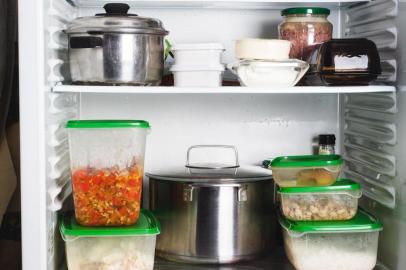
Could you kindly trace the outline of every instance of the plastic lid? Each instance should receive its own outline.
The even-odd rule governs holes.
[[[275,158],[271,163],[271,167],[277,167],[275,168],[286,167],[313,167],[328,166],[332,166],[339,165],[343,163],[343,161],[339,155],[306,155],[304,156],[284,156]]]
[[[160,225],[158,221],[155,217],[149,210],[141,209],[140,215],[138,220],[136,224],[131,226],[113,227],[88,227],[82,226],[77,223],[73,212],[71,212],[65,216],[60,224],[60,230],[62,237],[67,236],[87,237],[120,236],[134,236],[155,235],[160,233]]]
[[[309,233],[341,233],[360,232],[364,232],[379,231],[383,229],[382,225],[377,218],[376,218],[371,214],[360,208],[359,208],[357,213],[352,219],[344,221],[295,221],[289,220],[282,216],[280,212],[278,214],[278,218],[281,225],[284,228],[288,231],[290,235],[297,236],[303,235]]]
[[[322,145],[335,145],[336,138],[334,134],[322,134],[318,136],[319,140],[319,144]]]
[[[338,179],[333,185],[329,186],[314,186],[292,187],[280,187],[278,192],[284,194],[305,193],[311,193],[330,192],[351,191],[359,191],[362,187],[357,183],[351,180],[347,179]]]
[[[323,15],[328,15],[330,14],[330,10],[326,8],[314,7],[296,7],[294,8],[288,8],[281,11],[281,14],[282,16],[300,14],[304,14]]]
[[[169,33],[164,28],[161,21],[153,18],[141,17],[135,14],[131,14],[127,13],[130,7],[126,4],[118,3],[110,3],[103,6],[107,13],[96,14],[95,16],[87,17],[80,17],[72,21],[68,26],[66,32],[70,34],[75,33],[102,32],[125,33],[140,33],[162,35],[166,35]]]
[[[69,120],[66,125],[66,128],[76,128],[80,129],[97,128],[150,128],[150,126],[148,122],[143,120]]]
[[[197,71],[224,71],[225,69],[224,65],[220,64],[199,65],[178,65],[174,64],[170,69],[170,71],[175,72],[180,71],[184,72]]]
[[[173,51],[180,50],[224,50],[224,48],[223,44],[219,43],[186,43],[182,44],[177,44],[173,45],[172,49]]]

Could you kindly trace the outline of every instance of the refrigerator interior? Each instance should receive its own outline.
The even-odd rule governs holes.
[[[346,160],[345,174],[363,184],[365,198],[362,204],[382,219],[385,228],[380,238],[379,261],[390,269],[400,269],[406,262],[400,255],[405,253],[406,223],[404,169],[401,165],[406,148],[402,139],[406,130],[401,125],[403,108],[398,104],[406,104],[402,85],[406,77],[402,70],[402,50],[397,50],[397,45],[406,39],[398,28],[402,23],[402,12],[406,15],[404,4],[395,0],[377,0],[361,6],[327,1],[321,5],[331,8],[329,19],[334,24],[334,37],[366,37],[376,41],[381,54],[383,73],[379,80],[392,84],[397,80],[398,92],[350,94],[328,93],[328,89],[314,94],[222,93],[205,92],[183,94],[179,91],[149,94],[147,87],[140,93],[120,92],[119,87],[112,87],[102,94],[86,86],[76,86],[72,92],[56,91],[57,87],[69,80],[67,57],[67,37],[62,31],[73,18],[101,13],[105,1],[85,0],[22,0],[20,6],[20,31],[21,87],[22,157],[23,269],[59,269],[64,264],[63,243],[59,236],[57,216],[66,198],[70,197],[69,164],[65,121],[72,118],[91,119],[127,118],[148,120],[153,127],[148,137],[145,172],[168,166],[184,165],[187,147],[197,144],[228,144],[237,146],[241,164],[258,165],[265,159],[287,154],[312,154],[316,136],[321,133],[335,133],[338,139],[337,148]],[[172,43],[189,42],[222,42],[226,49],[221,62],[229,63],[234,61],[234,40],[245,37],[277,38],[277,26],[281,20],[280,11],[283,7],[309,4],[285,0],[275,3],[271,1],[154,1],[128,1],[134,13],[162,20]],[[148,186],[145,178],[144,201],[147,205]],[[218,159],[228,158],[216,153]],[[213,159],[214,155],[205,158]]]

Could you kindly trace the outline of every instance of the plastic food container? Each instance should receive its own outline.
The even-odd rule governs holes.
[[[361,189],[359,184],[347,179],[339,179],[333,185],[329,186],[299,187],[281,187],[278,191],[281,198],[281,208],[284,216],[291,220],[348,220],[354,217],[357,212],[358,204],[358,200],[362,194]]]
[[[279,61],[245,60],[229,65],[229,69],[233,71],[238,77],[241,85],[251,87],[266,87],[270,86],[281,87],[290,87],[295,85],[301,79],[308,69],[309,65],[306,62],[294,59],[289,59],[291,60]]]
[[[136,225],[121,227],[84,227],[79,225],[72,214],[65,216],[60,225],[60,231],[66,246],[66,257],[69,270],[124,270],[152,270],[154,265],[154,257],[155,253],[156,237],[160,232],[160,227],[158,222],[154,216],[147,210],[141,210],[140,218]]]
[[[310,69],[305,78],[305,83],[309,85],[366,85],[375,80],[381,73],[380,57],[375,43],[365,38],[359,39],[334,39],[322,44],[319,48],[314,50],[309,60],[310,64]]]
[[[305,156],[285,156],[276,158],[271,162],[271,166],[273,177],[276,183],[281,187],[308,186],[328,186],[333,184],[340,174],[343,161],[339,155],[309,155]]]
[[[286,40],[272,39],[261,39],[245,38],[247,39],[237,40],[235,44],[235,52],[236,58],[240,59],[251,60],[277,60],[275,61],[285,60],[289,59],[289,54],[291,46],[291,42]]]
[[[213,65],[191,66],[182,66],[176,64],[170,69],[174,75],[174,85],[180,87],[217,87],[222,85],[222,74],[224,70],[224,65],[219,64]]]
[[[76,219],[83,226],[112,226],[131,225],[135,223],[139,217],[141,193],[142,189],[144,160],[146,137],[150,127],[148,122],[141,120],[73,120],[68,122],[66,126],[68,131],[69,141],[72,185]]]
[[[382,230],[382,226],[378,220],[370,214],[360,209],[353,219],[346,221],[291,221],[279,215],[279,221],[283,229],[284,244],[286,253],[289,260],[297,270],[372,270],[376,264],[379,232]]]
[[[220,43],[194,43],[190,44],[175,44],[171,49],[174,54],[174,58],[177,65],[181,66],[200,65],[219,65],[221,62],[221,55],[224,50],[224,46]]]
[[[284,18],[283,22],[279,25],[279,38],[285,40],[291,41],[292,45],[290,53],[290,57],[300,59],[306,61],[313,50],[318,45],[331,39],[332,37],[333,25],[326,19],[330,13],[330,10],[325,8],[311,7],[298,7],[296,8],[290,8],[282,10],[281,14]]]

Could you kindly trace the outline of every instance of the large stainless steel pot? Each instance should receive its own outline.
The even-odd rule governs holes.
[[[66,31],[69,38],[69,54],[71,78],[74,83],[93,84],[104,84],[157,85],[161,82],[164,65],[164,36],[168,34],[159,20],[151,18],[140,17],[134,14],[128,14],[129,5],[114,3],[104,5],[106,13],[90,17],[83,17],[75,19],[68,27]]]
[[[171,260],[195,263],[230,263],[255,258],[268,251],[271,241],[271,234],[274,229],[273,206],[272,198],[273,190],[272,178],[269,171],[255,167],[239,167],[236,154],[236,165],[227,167],[190,165],[188,160],[186,167],[176,169],[165,172],[148,173],[150,188],[150,207],[161,223],[161,233],[157,239],[156,252],[158,256]],[[194,146],[188,149],[188,157],[191,150],[202,146]]]

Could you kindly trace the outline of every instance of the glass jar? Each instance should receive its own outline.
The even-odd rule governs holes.
[[[282,10],[281,14],[284,18],[283,22],[279,26],[279,38],[282,39],[291,41],[292,45],[290,53],[290,58],[294,58],[304,60],[306,61],[316,46],[331,39],[332,37],[333,25],[326,19],[330,13],[330,10],[325,8],[289,8]]]

